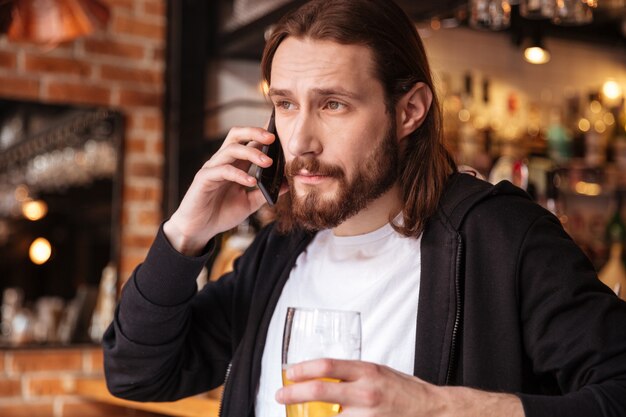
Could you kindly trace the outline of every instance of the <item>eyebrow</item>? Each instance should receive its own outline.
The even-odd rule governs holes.
[[[312,94],[318,96],[326,97],[327,96],[341,96],[354,99],[358,99],[361,97],[357,94],[340,87],[334,87],[332,88],[317,88],[311,89]],[[280,89],[270,88],[267,95],[271,97],[276,96],[292,96],[293,94],[290,90],[284,89]]]

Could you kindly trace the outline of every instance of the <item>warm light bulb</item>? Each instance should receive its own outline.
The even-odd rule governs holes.
[[[589,131],[589,130],[591,126],[590,121],[584,118],[581,118],[578,123],[578,129],[579,127],[580,131],[585,132]]]
[[[29,195],[29,190],[27,186],[25,185],[20,185],[18,186],[17,186],[14,192],[15,199],[19,202],[22,202],[27,200]]]
[[[48,261],[51,255],[52,250],[50,242],[46,239],[42,237],[39,237],[32,242],[29,249],[29,255],[30,259],[33,263],[37,265],[41,265]]]
[[[612,80],[607,80],[602,87],[602,92],[604,97],[610,100],[618,100],[622,95],[622,89],[620,85],[616,81]]]
[[[550,53],[545,49],[538,46],[533,46],[525,49],[524,56],[527,62],[534,64],[544,64],[550,61]]]
[[[599,101],[595,100],[591,101],[589,106],[592,113],[597,114],[599,114],[602,110],[602,105]]]
[[[32,200],[22,203],[22,213],[28,220],[35,221],[39,220],[47,215],[48,208],[47,204],[41,200]]]
[[[606,131],[606,126],[604,122],[600,120],[599,120],[594,123],[594,130],[597,132],[602,134],[603,133]]]
[[[615,122],[615,118],[613,114],[609,112],[608,112],[604,114],[603,119],[604,123],[609,126],[612,126]]]
[[[460,121],[465,122],[469,121],[471,117],[469,110],[465,109],[463,109],[459,111],[458,116]]]

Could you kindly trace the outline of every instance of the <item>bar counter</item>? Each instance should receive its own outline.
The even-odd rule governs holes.
[[[107,390],[103,375],[102,350],[97,345],[84,345],[86,346],[50,348],[46,347],[0,349],[0,415],[15,417],[120,417],[124,416],[145,417],[173,416],[180,417],[217,417],[219,408],[220,389],[174,402],[144,403],[124,400],[113,397]]]

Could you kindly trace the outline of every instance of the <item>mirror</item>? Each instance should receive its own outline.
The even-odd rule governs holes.
[[[96,300],[100,281],[107,264],[110,270],[118,265],[121,203],[123,120],[121,114],[107,109],[66,106],[7,100],[0,100],[0,288],[2,295],[2,340],[13,344],[36,343],[68,343],[89,341],[88,329]],[[16,334],[21,327],[31,326],[21,334]]]

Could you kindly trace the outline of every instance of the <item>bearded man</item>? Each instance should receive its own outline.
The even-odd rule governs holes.
[[[458,171],[442,143],[440,109],[422,42],[408,16],[390,0],[314,0],[280,20],[263,52],[262,69],[274,107],[278,137],[261,128],[232,128],[219,151],[200,169],[176,212],[163,224],[144,263],[137,268],[124,289],[116,316],[104,339],[105,367],[109,389],[116,395],[133,400],[166,401],[200,393],[225,383],[221,416],[285,416],[284,405],[318,401],[340,404],[344,416],[626,416],[626,305],[598,281],[591,264],[562,229],[557,219],[508,182],[493,186]],[[293,385],[281,387],[281,341],[286,308],[292,306],[361,311],[363,322],[362,360],[319,359],[295,364],[286,371]],[[262,230],[231,272],[197,292],[195,279],[214,249],[213,237],[241,223],[265,202],[260,190],[249,191],[256,181],[248,172],[251,164],[267,167],[274,163],[258,149],[278,139],[285,155],[287,185],[283,187],[275,222]]]

